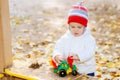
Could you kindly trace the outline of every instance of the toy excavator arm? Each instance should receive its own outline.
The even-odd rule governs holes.
[[[72,69],[72,67],[73,60],[70,55],[67,59],[68,63]]]

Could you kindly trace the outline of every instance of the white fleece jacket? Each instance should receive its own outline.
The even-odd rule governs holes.
[[[66,60],[68,56],[71,52],[72,53],[77,54],[80,60],[81,61],[74,61],[74,64],[77,66],[78,70],[79,73],[86,74],[90,73],[95,72],[95,62],[96,64],[94,56],[96,45],[95,40],[92,36],[89,29],[87,27],[84,32],[81,36],[77,37],[74,37],[69,30],[66,32],[66,34],[61,37],[56,43],[56,45],[54,49],[53,55],[52,59],[53,58],[54,61],[54,57],[57,55],[60,55],[64,57]]]

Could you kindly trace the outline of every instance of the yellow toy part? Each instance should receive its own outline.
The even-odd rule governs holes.
[[[52,59],[49,59],[49,63],[52,67],[53,66],[52,61]]]
[[[67,75],[68,74],[72,72],[72,69],[70,67],[67,71]]]
[[[0,79],[4,77],[4,75],[2,74],[0,74]]]

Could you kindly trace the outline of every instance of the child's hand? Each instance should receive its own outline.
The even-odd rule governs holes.
[[[76,55],[72,55],[71,58],[75,60],[80,60],[78,56]]]
[[[77,54],[71,53],[69,53],[69,55],[71,58],[72,59],[76,60],[80,60]]]
[[[65,60],[64,59],[62,56],[58,55],[56,57],[55,55],[55,60],[58,65],[60,64],[61,60]]]

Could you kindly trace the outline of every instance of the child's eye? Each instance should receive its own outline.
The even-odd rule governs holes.
[[[79,26],[78,26],[79,29],[83,28]]]
[[[75,26],[71,26],[71,28],[75,28]]]

